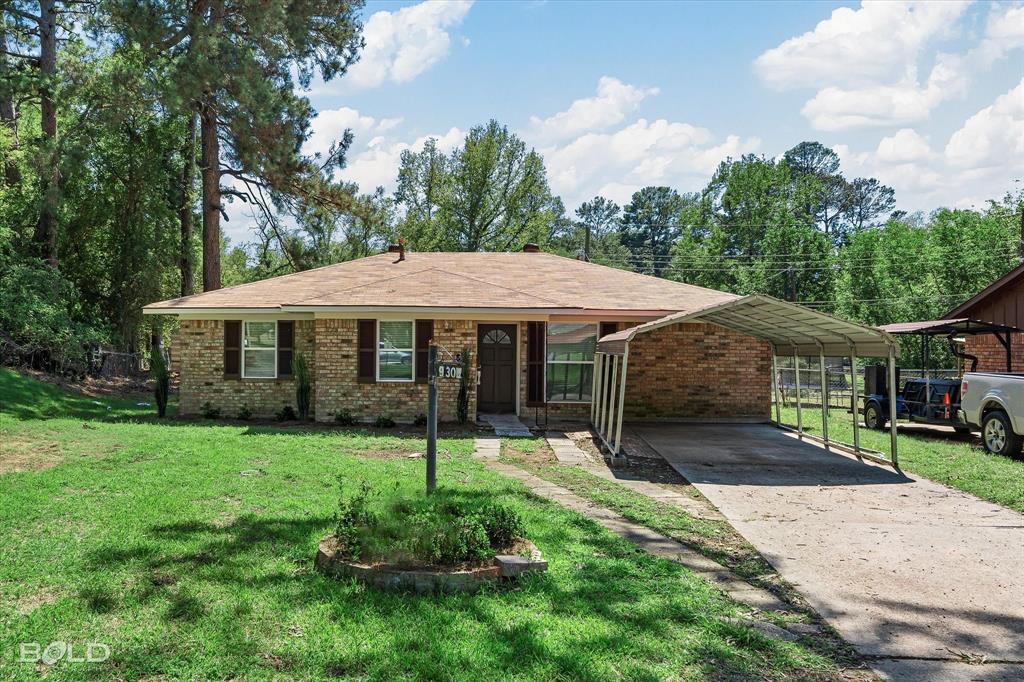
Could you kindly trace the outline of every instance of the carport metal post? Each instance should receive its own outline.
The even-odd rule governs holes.
[[[898,468],[897,435],[897,402],[898,389],[896,377],[896,363],[895,350],[894,346],[889,344],[888,371],[889,395],[890,428],[891,452],[892,465]]]
[[[610,441],[612,418],[614,412],[616,383],[618,371],[618,355],[612,356],[612,367],[608,393],[608,398],[609,408],[607,412],[603,430],[605,437],[605,441],[610,445]]]
[[[858,455],[860,451],[859,422],[859,394],[857,370],[857,362],[856,347],[851,343],[850,348],[852,402],[853,428],[854,449]]]
[[[771,344],[772,352],[772,388],[775,401],[775,420],[777,425],[781,425],[781,419],[780,408],[781,398],[778,379],[777,352],[777,348],[774,343]]]
[[[592,386],[592,395],[591,424],[596,426],[596,419],[599,409],[599,398],[601,394],[601,383],[604,353],[597,353],[595,356],[595,373]]]
[[[622,364],[622,371],[620,381],[618,407],[617,422],[615,426],[615,434],[613,455],[618,456],[620,450],[624,410],[628,361],[629,351],[629,346],[627,341],[624,350]]]
[[[828,419],[829,414],[828,410],[827,381],[827,374],[825,366],[825,360],[824,349],[819,341],[819,367],[822,415],[822,432],[824,444],[827,450],[829,446]]]
[[[803,433],[802,429],[801,394],[799,360],[796,349],[794,347],[794,356],[793,354],[795,377],[796,407],[797,413],[797,429],[798,435],[802,437]]]

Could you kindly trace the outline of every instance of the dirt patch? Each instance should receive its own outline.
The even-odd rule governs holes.
[[[63,462],[65,458],[62,446],[59,442],[34,439],[27,439],[7,434],[0,444],[0,474],[30,471],[41,471],[54,467]]]
[[[46,588],[44,588],[34,593],[20,598],[15,603],[15,608],[20,615],[27,615],[34,611],[39,607],[57,602],[60,597],[58,593]]]
[[[20,373],[42,382],[80,393],[92,397],[138,398],[152,398],[152,381],[145,375],[126,377],[101,377],[87,376],[81,380],[58,376],[32,369],[18,369]]]

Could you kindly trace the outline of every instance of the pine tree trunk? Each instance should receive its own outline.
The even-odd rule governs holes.
[[[40,53],[39,66],[41,81],[41,128],[48,168],[43,171],[42,196],[42,206],[35,236],[40,252],[52,267],[57,267],[57,216],[59,201],[59,179],[57,141],[57,117],[55,97],[57,45],[56,34],[56,0],[40,0],[41,21],[39,28]]]
[[[221,203],[219,157],[219,140],[217,136],[216,104],[212,96],[206,95],[202,103],[200,112],[201,126],[202,170],[203,265],[203,290],[209,291],[221,288],[220,259],[220,217]]]
[[[0,96],[0,125],[9,130],[12,142],[12,149],[16,148],[17,142],[17,112],[14,99],[13,89],[9,89]],[[18,184],[21,179],[20,169],[17,164],[12,158],[8,157],[3,164],[3,175],[6,186],[12,186]],[[0,50],[7,50],[7,33],[4,16],[0,13]],[[9,68],[7,56],[2,56],[0,60],[0,70],[5,70]]]
[[[189,121],[183,153],[183,162],[181,184],[181,204],[179,208],[180,230],[181,235],[180,254],[181,297],[188,296],[194,294],[194,279],[192,246],[194,229],[193,220],[194,192],[194,182],[196,167],[197,116],[194,112],[189,115]]]

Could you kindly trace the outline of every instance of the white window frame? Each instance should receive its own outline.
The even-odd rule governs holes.
[[[240,372],[242,380],[276,380],[278,377],[278,348],[280,335],[279,334],[279,320],[241,320],[242,324],[240,344]],[[272,377],[250,377],[246,376],[245,356],[248,349],[245,344],[247,325],[251,322],[259,323],[272,322],[274,325],[274,334],[275,336],[273,349],[265,348],[251,349],[257,352],[272,352],[274,360],[274,372]]]
[[[414,383],[416,379],[416,327],[415,320],[399,319],[386,319],[388,320],[376,319],[376,328],[375,371],[376,381],[382,383]],[[411,351],[411,376],[409,379],[399,378],[381,378],[380,373],[381,333],[380,327],[382,322],[391,323],[400,322],[409,324],[411,328],[411,334],[412,348],[408,349],[402,349],[396,348],[391,350],[400,352]]]
[[[590,361],[580,360],[551,360],[547,359],[548,339],[550,328],[552,324],[582,324],[595,327],[595,342],[600,336],[600,322],[593,323],[587,322],[548,322],[545,327],[544,346],[544,395],[546,404],[573,404],[578,405],[589,404],[593,403],[594,370],[592,369],[591,376],[591,400],[549,400],[547,397],[548,375],[548,365],[571,364],[577,364],[581,365],[590,364],[593,368],[596,360],[592,359]]]

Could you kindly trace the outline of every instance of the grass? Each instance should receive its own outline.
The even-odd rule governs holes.
[[[898,459],[901,469],[953,487],[1020,512],[1024,512],[1024,459],[1016,459],[984,452],[976,435],[957,435],[929,429],[925,426],[901,423],[898,438]],[[847,443],[853,443],[852,417],[848,412],[832,408],[829,417],[829,434],[831,438]],[[860,437],[862,446],[884,452],[888,456],[891,448],[889,431],[868,430],[861,422]],[[802,420],[805,430],[813,434],[821,434],[821,408],[802,408]],[[796,425],[796,408],[786,408],[782,410],[783,423]]]
[[[467,679],[824,679],[840,677],[836,660],[798,643],[778,642],[720,619],[741,610],[681,566],[643,554],[589,520],[540,499],[471,458],[471,437],[441,440],[438,481],[445,489],[507,505],[521,514],[528,536],[551,562],[548,574],[525,578],[516,588],[494,588],[477,595],[419,596],[378,592],[357,583],[329,580],[311,569],[318,542],[332,530],[338,502],[336,478],[421,496],[425,462],[405,456],[425,449],[422,438],[357,430],[311,430],[152,420],[133,401],[103,400],[103,406],[0,369],[0,439],[8,453],[26,459],[28,469],[0,475],[0,678],[5,679],[204,679]],[[59,641],[82,647],[90,641],[110,645],[110,660],[96,664],[62,662],[41,667],[17,662],[19,643]],[[39,451],[53,454],[44,467],[31,466]]]

